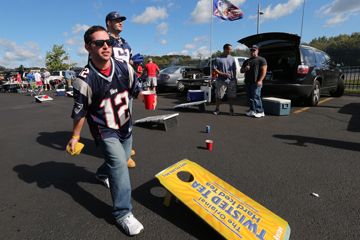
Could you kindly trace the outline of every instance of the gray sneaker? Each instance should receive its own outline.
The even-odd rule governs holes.
[[[125,231],[125,233],[131,236],[139,234],[144,228],[142,224],[134,217],[132,213],[130,213],[117,220],[118,225]]]
[[[103,177],[96,174],[95,177],[98,181],[102,183],[103,185],[109,189],[110,189],[109,179],[107,177]]]
[[[251,117],[253,117],[255,114],[255,112],[251,110],[250,110],[246,112],[245,115]]]

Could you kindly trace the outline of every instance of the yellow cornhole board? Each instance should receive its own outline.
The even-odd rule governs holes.
[[[216,176],[199,165],[186,159],[185,159],[159,172],[156,176],[164,187],[223,236],[227,239],[260,240],[288,240],[290,236],[290,228],[287,222],[281,218]],[[182,181],[179,177],[185,171],[193,176],[188,181]]]

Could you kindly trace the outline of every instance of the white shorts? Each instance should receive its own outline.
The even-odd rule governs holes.
[[[147,86],[150,87],[156,87],[157,85],[157,77],[147,77]]]

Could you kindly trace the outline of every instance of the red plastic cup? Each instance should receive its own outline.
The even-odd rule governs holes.
[[[156,104],[156,99],[157,97],[155,92],[151,91],[146,91],[142,92],[142,93],[144,97],[144,100],[145,108],[149,110],[155,110]]]
[[[207,140],[205,141],[206,143],[207,150],[212,151],[213,147],[213,140]]]

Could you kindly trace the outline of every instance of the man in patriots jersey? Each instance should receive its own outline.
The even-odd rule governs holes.
[[[121,16],[118,12],[114,11],[107,14],[105,21],[107,30],[110,36],[114,41],[113,52],[113,57],[118,61],[123,61],[132,64],[131,59],[132,54],[132,50],[130,46],[126,40],[119,36],[123,29],[123,23],[126,19],[126,17],[125,16]],[[128,167],[131,168],[135,167],[136,165],[135,161],[130,157],[128,160]],[[132,98],[130,98],[129,104],[129,108],[131,112],[132,110]]]
[[[113,214],[118,225],[129,235],[134,235],[139,234],[143,229],[143,225],[132,215],[131,194],[131,188],[129,174],[127,166],[127,160],[130,154],[132,138],[132,128],[131,113],[128,108],[129,96],[138,97],[140,88],[134,70],[128,63],[116,61],[112,58],[112,49],[113,41],[109,36],[106,30],[100,26],[92,26],[85,32],[84,36],[85,48],[89,52],[90,58],[89,62],[78,76],[73,85],[74,91],[74,105],[72,113],[72,117],[74,120],[72,136],[68,144],[73,152],[80,138],[80,134],[86,118],[91,132],[97,144],[103,150],[105,163],[97,170],[97,176],[105,175],[108,179],[113,202]]]

